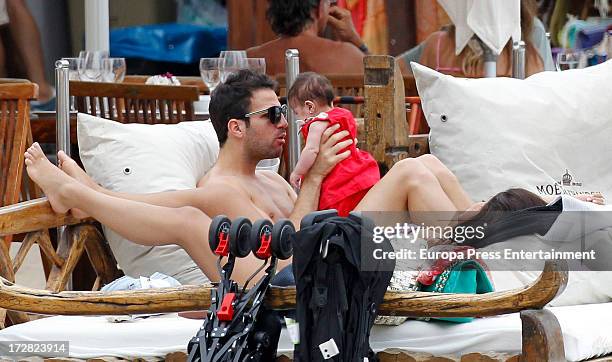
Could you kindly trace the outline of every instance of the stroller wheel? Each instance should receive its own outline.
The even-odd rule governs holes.
[[[219,249],[222,240],[224,240],[227,244],[227,240],[229,236],[229,232],[231,225],[231,221],[227,216],[223,215],[218,215],[213,218],[209,230],[209,245],[214,254],[221,256],[226,256],[228,251],[227,249],[227,245]]]
[[[291,237],[296,234],[295,227],[289,219],[282,219],[274,225],[272,231],[272,254],[279,259],[284,260],[289,258],[292,254],[292,248]]]
[[[325,219],[331,217],[338,216],[337,210],[333,209],[329,209],[327,210],[323,210],[309,213],[302,219],[300,225],[300,229],[308,227]]]
[[[243,217],[239,217],[232,222],[230,229],[230,238],[229,242],[231,254],[239,258],[244,257],[248,255],[250,251],[249,236],[251,232],[251,223],[249,219]]]
[[[258,258],[263,260],[268,259],[271,255],[271,242],[273,225],[271,221],[264,219],[260,219],[255,222],[252,228],[250,236],[250,240],[253,253]]]

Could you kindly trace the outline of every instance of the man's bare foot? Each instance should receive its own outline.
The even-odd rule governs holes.
[[[25,153],[25,163],[27,167],[27,172],[30,177],[43,191],[47,197],[54,211],[58,213],[66,213],[70,208],[65,196],[69,193],[72,186],[79,183],[56,167],[47,159],[38,143],[34,143]]]
[[[58,167],[70,176],[86,186],[95,190],[99,187],[97,183],[70,157],[63,151],[59,151],[57,155],[58,157]]]

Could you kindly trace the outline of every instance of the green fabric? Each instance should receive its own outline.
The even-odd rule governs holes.
[[[480,264],[473,260],[459,261],[449,269],[438,275],[435,281],[432,285],[422,287],[421,291],[460,294],[481,294],[491,292],[494,290],[488,276]],[[456,318],[435,318],[435,319],[459,323],[463,323],[472,321],[474,317],[458,317]]]

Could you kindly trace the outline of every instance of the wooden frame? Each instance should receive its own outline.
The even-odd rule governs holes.
[[[556,320],[550,312],[538,310],[563,291],[567,282],[567,266],[561,262],[547,262],[544,270],[539,278],[529,286],[515,290],[475,295],[456,295],[416,292],[388,292],[380,308],[382,314],[431,317],[488,316],[520,311],[523,322],[523,360],[536,361],[542,360],[557,361],[559,356],[564,356],[562,340],[554,340],[560,333]],[[187,286],[149,290],[109,292],[51,292],[21,288],[2,278],[0,282],[0,307],[36,313],[70,315],[93,315],[171,312],[202,309],[208,308],[212,289],[207,286]],[[30,232],[40,229],[74,224],[80,221],[67,215],[58,215],[53,213],[48,202],[44,199],[0,208],[0,236],[15,233]],[[295,307],[295,288],[282,288],[272,287],[266,300],[268,306],[277,310]]]

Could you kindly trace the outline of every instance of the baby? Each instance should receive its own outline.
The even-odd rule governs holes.
[[[312,166],[318,154],[322,134],[327,127],[336,124],[341,125],[337,132],[344,130],[349,131],[349,137],[356,141],[347,148],[351,153],[349,157],[337,164],[322,182],[319,203],[319,210],[332,209],[337,209],[340,216],[348,216],[349,212],[353,210],[372,186],[380,180],[378,164],[370,154],[356,148],[357,130],[357,124],[351,112],[343,108],[333,107],[334,92],[329,80],[323,76],[312,72],[307,72],[299,75],[288,93],[288,102],[297,116],[305,122],[301,128],[301,132],[305,139],[305,145],[295,168],[290,177],[290,181],[293,186],[298,187],[302,178]]]

